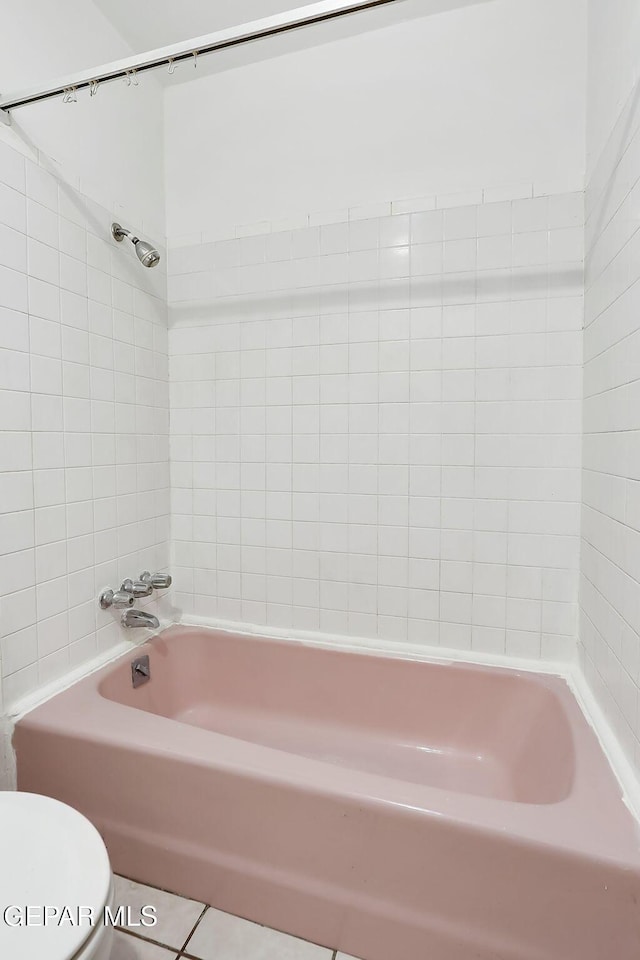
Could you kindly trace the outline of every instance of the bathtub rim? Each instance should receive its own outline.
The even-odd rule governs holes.
[[[171,628],[194,627],[257,639],[285,641],[300,645],[345,652],[444,665],[465,664],[519,673],[556,677],[565,682],[587,724],[594,733],[621,791],[621,800],[640,828],[640,782],[611,724],[597,700],[578,661],[577,653],[569,660],[538,660],[440,647],[428,647],[414,643],[342,636],[311,631],[276,628],[183,614],[178,620],[162,620],[158,631],[144,630],[144,636],[125,639],[57,680],[36,689],[18,700],[8,709],[5,718],[11,728],[26,715],[58,694],[66,690]]]

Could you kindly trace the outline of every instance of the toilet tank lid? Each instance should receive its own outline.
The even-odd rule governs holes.
[[[22,792],[0,791],[0,956],[18,960],[71,960],[89,938],[102,924],[111,884],[111,871],[106,848],[97,830],[83,815],[69,806],[51,798]],[[84,920],[77,910],[84,907]],[[44,907],[50,908],[46,918]],[[70,915],[62,912],[66,906]]]

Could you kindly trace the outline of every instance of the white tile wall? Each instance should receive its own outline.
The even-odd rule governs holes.
[[[640,108],[637,88],[619,119],[595,169],[587,191],[587,291],[585,309],[584,440],[580,644],[583,667],[629,757],[640,771],[640,405],[640,194]]]
[[[180,603],[185,612],[250,623],[537,657],[568,657],[575,643],[579,540],[582,326],[583,193],[533,197],[530,186],[526,198],[477,203],[387,215],[393,209],[354,211],[336,222],[176,247],[169,264],[173,560]]]
[[[108,238],[112,215],[0,141],[0,673],[5,712],[23,694],[62,675],[121,639],[114,614],[97,611],[96,597],[101,586],[118,585],[124,575],[138,575],[143,567],[164,567],[167,561],[168,519],[168,417],[166,283],[164,268],[146,272],[127,248],[117,246]]]

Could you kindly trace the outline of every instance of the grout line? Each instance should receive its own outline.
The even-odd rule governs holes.
[[[185,951],[195,932],[203,918],[210,906],[205,905],[200,915],[196,921],[193,927],[188,935],[179,952],[181,954]]]
[[[170,945],[146,936],[138,932],[134,932],[126,927],[117,927],[116,929],[133,937],[158,946],[170,951],[175,951],[175,957],[178,958],[182,954],[204,915],[209,908],[208,904],[204,904],[202,911],[186,939],[181,948],[177,948]],[[140,881],[134,879],[120,874],[115,874],[125,880],[157,890],[168,894],[179,899],[187,900],[191,899],[166,889],[148,884],[144,884]],[[192,902],[197,903],[200,901],[193,901]]]

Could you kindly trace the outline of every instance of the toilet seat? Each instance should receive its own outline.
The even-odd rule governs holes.
[[[85,955],[84,947],[102,937],[105,908],[112,893],[112,874],[106,848],[97,830],[82,814],[57,800],[34,794],[7,791],[0,793],[0,956],[18,960],[71,960]],[[45,926],[45,907],[56,909],[58,913],[53,917],[50,910]],[[61,919],[64,906],[70,909],[71,915]],[[78,915],[78,907],[86,908],[83,915]]]

